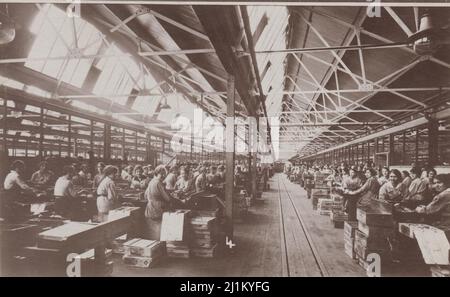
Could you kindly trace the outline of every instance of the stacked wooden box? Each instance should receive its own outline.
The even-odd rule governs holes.
[[[189,258],[191,255],[191,249],[188,241],[187,240],[185,241],[167,241],[166,244],[166,249],[167,255],[168,257],[179,258]]]
[[[356,255],[354,249],[355,233],[358,227],[358,222],[356,221],[345,221],[344,224],[344,246],[345,252],[350,258],[355,259],[356,259]]]
[[[317,209],[317,210],[320,215],[330,216],[332,211],[333,206],[333,202],[332,199],[326,198],[320,198],[319,200],[318,198]]]
[[[251,197],[244,191],[241,192],[241,193],[234,195],[233,200],[233,212],[240,218],[242,218],[246,216],[248,212],[248,209],[251,203]]]
[[[344,200],[343,196],[339,194],[332,192],[331,192],[330,196],[334,203],[335,203],[336,207],[339,206],[342,208]]]
[[[379,255],[383,264],[390,262],[390,247],[388,239],[394,233],[392,213],[383,207],[372,208],[368,207],[366,208],[358,208],[357,210],[358,230],[356,230],[354,248],[361,266],[366,268],[367,264],[366,259],[369,254],[374,253]]]
[[[330,199],[330,193],[329,189],[325,188],[313,188],[311,191],[312,203],[314,211],[315,210],[317,210],[317,207],[319,199]]]
[[[321,173],[316,173],[314,178],[315,188],[321,188],[328,187],[326,179],[328,177],[325,174]]]
[[[163,257],[165,252],[164,243],[154,240],[149,240],[136,238],[131,240],[130,240],[123,244],[124,252],[123,260],[124,264],[136,267],[147,268],[153,266],[159,259]]]
[[[207,216],[195,216],[190,219],[190,228],[192,233],[191,248],[191,252],[192,256],[199,257],[203,257],[210,258],[216,256],[218,247],[217,238],[218,229],[217,220],[215,217]]]
[[[344,226],[344,222],[348,220],[348,214],[341,210],[332,210],[332,212],[330,216],[330,219],[333,224],[335,228],[343,228]]]
[[[343,228],[344,226],[344,221],[348,221],[348,214],[344,212],[343,207],[344,209],[343,202],[343,196],[336,193],[331,193],[331,198],[333,202],[332,208],[332,212],[330,216],[330,218],[333,223],[335,228]]]

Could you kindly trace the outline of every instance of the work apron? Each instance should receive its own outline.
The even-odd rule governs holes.
[[[115,204],[114,200],[107,199],[109,198],[100,194],[97,198],[98,219],[101,222],[107,221],[108,219],[108,214],[110,210],[114,209],[114,204]]]
[[[5,220],[9,221],[15,217],[14,201],[15,201],[19,200],[20,196],[20,189],[15,185],[10,189],[6,190],[2,190],[0,193],[0,217],[4,218]]]

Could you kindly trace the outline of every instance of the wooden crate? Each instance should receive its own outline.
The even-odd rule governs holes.
[[[352,259],[356,259],[356,254],[354,250],[354,240],[353,238],[349,238],[345,240],[344,241],[344,248],[345,254],[349,256]]]
[[[314,196],[316,196],[330,199],[330,193],[329,189],[318,188],[314,188],[311,190],[311,194]]]
[[[342,227],[344,227],[344,221],[347,221],[348,219],[348,213],[347,215],[344,211],[338,210],[332,210],[332,212],[330,216],[330,219],[334,222],[342,222]]]
[[[363,207],[357,207],[357,220],[367,225],[378,226],[383,226],[388,227],[393,226],[393,222],[394,224],[392,213],[391,206],[387,205],[383,202],[371,201],[370,204]]]
[[[214,217],[201,216],[197,216],[190,219],[190,225],[193,230],[212,230],[215,226],[217,222],[216,218]]]
[[[333,201],[329,198],[319,198],[318,201],[318,207],[319,207],[324,210],[331,210],[333,205]]]
[[[156,258],[162,256],[164,253],[164,245],[161,241],[149,240],[137,238],[138,239],[133,239],[124,243],[124,251],[125,255],[139,256],[143,257]]]
[[[344,199],[343,196],[335,193],[331,193],[330,196],[331,199],[335,202],[339,203],[343,203]]]
[[[389,247],[388,238],[386,237],[369,237],[359,230],[355,230],[355,239],[363,244],[370,249],[383,250],[388,248]]]
[[[380,240],[387,237],[391,236],[394,232],[393,226],[388,227],[384,227],[367,225],[359,221],[358,222],[358,230],[360,231],[372,240]]]
[[[218,245],[216,244],[211,247],[207,248],[197,247],[191,249],[191,255],[195,257],[208,258],[212,258],[216,256],[217,254]]]
[[[212,217],[216,218],[220,216],[221,215],[220,210],[221,209],[217,209],[213,210],[192,210],[191,213],[192,217]]]
[[[175,241],[173,242],[169,241],[167,242],[166,243],[166,253],[168,257],[185,258],[189,258],[191,253],[191,249],[190,244],[189,242],[181,242]]]
[[[344,239],[345,237],[350,238],[354,238],[355,234],[356,229],[357,231],[358,226],[358,222],[356,221],[345,221],[344,224]]]
[[[390,254],[389,246],[387,240],[378,241],[370,240],[365,234],[358,230],[355,230],[354,249],[357,255],[365,259],[368,255],[372,253],[378,253],[381,257],[385,257]]]
[[[168,248],[167,252],[167,256],[173,258],[190,258],[191,256],[191,250],[169,250]]]
[[[152,267],[157,263],[160,258],[161,257],[156,258],[146,257],[131,255],[124,255],[122,259],[123,263],[126,265],[141,268],[148,268]]]

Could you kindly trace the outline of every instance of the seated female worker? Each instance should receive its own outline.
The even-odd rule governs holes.
[[[435,176],[433,184],[431,186],[434,191],[439,194],[434,196],[433,200],[427,205],[422,205],[418,206],[415,210],[417,213],[421,213],[427,216],[433,216],[434,214],[435,219],[433,224],[445,227],[450,227],[450,174],[440,174]]]

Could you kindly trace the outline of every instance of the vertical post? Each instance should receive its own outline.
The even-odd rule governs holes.
[[[438,164],[438,142],[439,124],[437,120],[430,118],[428,121],[428,162],[430,166],[434,166]]]
[[[125,163],[126,159],[126,141],[125,128],[122,128],[122,149],[121,156],[122,154],[122,159]]]
[[[3,111],[2,109],[3,119],[2,117],[3,125],[2,142],[0,145],[0,164],[2,164],[2,166],[0,166],[0,177],[3,178],[8,174],[8,153],[9,155],[8,146],[8,142],[7,144],[8,138],[8,101],[5,97],[3,100]]]
[[[3,114],[3,148],[6,156],[8,155],[7,136],[7,122],[8,111],[7,102],[8,100],[6,98],[2,100],[4,105]]]
[[[402,148],[402,164],[404,165],[408,165],[404,163],[406,163],[406,158],[407,160],[406,155],[406,131],[403,131]]]
[[[75,159],[78,155],[78,129],[75,129],[74,132],[75,132],[74,135],[74,152],[73,152]]]
[[[92,152],[92,156],[94,156],[94,122],[92,119],[90,122],[90,151]]]
[[[137,162],[138,160],[138,150],[139,152],[138,147],[138,133],[139,132],[135,131],[135,158]]]
[[[104,125],[104,160],[107,162],[109,162],[111,158],[111,125],[106,123]]]
[[[390,134],[389,137],[389,149],[388,166],[395,165],[397,160],[396,161],[395,154],[394,138],[394,134]]]
[[[194,126],[191,122],[191,133],[190,150],[190,158],[191,162],[193,160],[194,150],[194,134],[195,136],[194,130]]]
[[[256,130],[251,132],[250,134],[250,138],[255,143],[252,143],[253,150],[252,157],[252,164],[251,168],[249,168],[251,171],[252,198],[255,199],[257,198],[258,186],[257,162],[257,156],[259,140],[258,133],[259,132],[261,128],[259,124],[259,118],[257,115],[255,119],[256,125],[257,126],[252,129]]]
[[[150,135],[147,131],[147,133],[145,133],[147,139],[146,144],[146,149],[145,147],[146,153],[146,157],[145,161],[147,164],[150,163]]]
[[[352,155],[351,145],[350,145],[347,147],[348,151],[348,159],[349,163],[352,163],[351,155]]]
[[[43,141],[44,139],[44,109],[42,105],[41,104],[40,111],[40,115],[39,120],[40,118],[40,130],[39,135],[40,133],[39,142],[39,156],[41,160],[43,159],[44,155]]]
[[[415,128],[416,135],[415,140],[415,159],[416,165],[418,165],[419,159],[419,129],[417,128]]]
[[[227,83],[227,107],[226,130],[226,155],[225,198],[225,202],[226,208],[225,212],[228,223],[228,234],[231,238],[233,235],[233,205],[234,183],[234,172],[235,150],[235,137],[234,133],[235,129],[234,124],[235,126],[235,87],[234,76],[229,75]]]
[[[374,151],[374,161],[375,165],[377,165],[378,167],[377,156],[376,158],[378,151],[379,153],[378,138],[375,138]]]
[[[71,130],[72,132],[71,125],[71,115],[68,115],[68,155],[69,159],[71,157],[71,153],[72,145],[71,146],[72,137]]]
[[[367,163],[371,162],[370,161],[370,150],[371,142],[370,139],[367,143]]]

